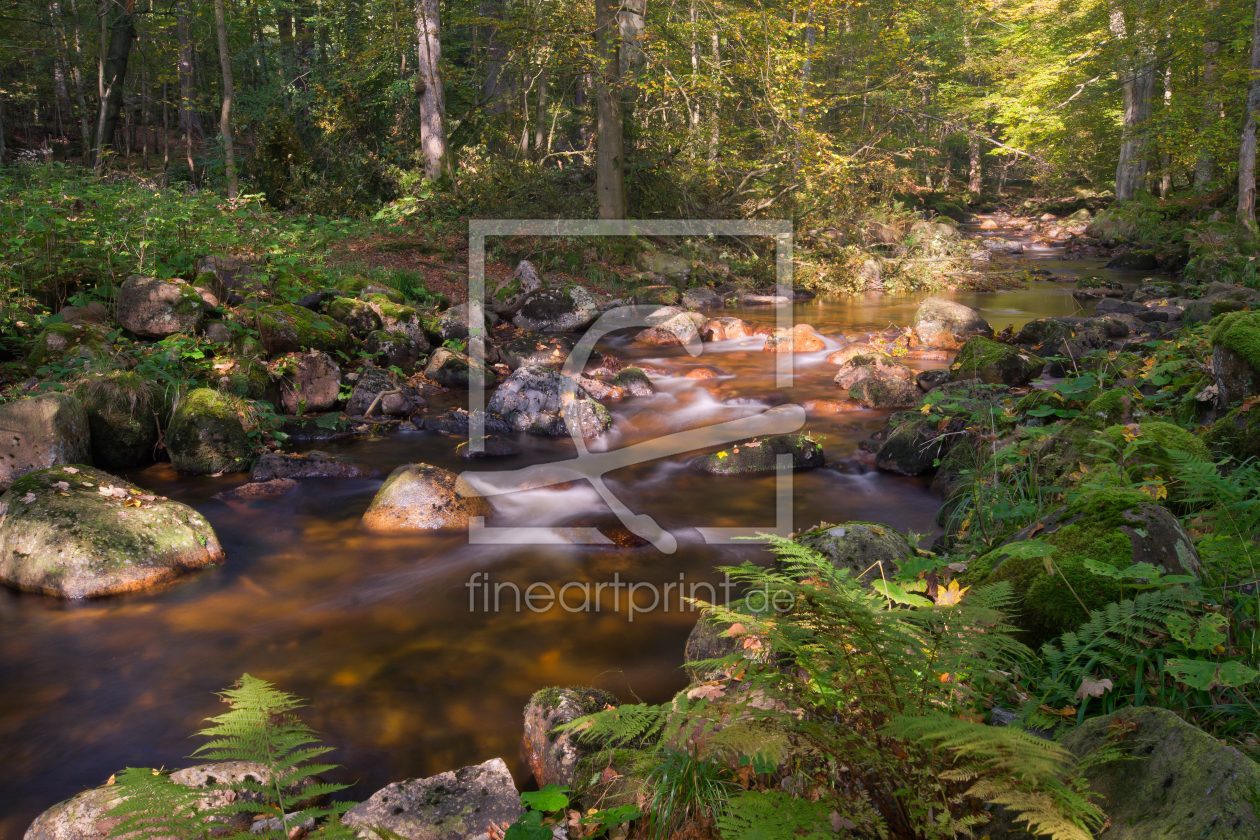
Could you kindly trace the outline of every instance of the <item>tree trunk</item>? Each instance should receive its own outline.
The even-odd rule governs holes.
[[[483,84],[483,97],[486,103],[486,111],[491,114],[502,114],[507,108],[506,87],[503,71],[507,53],[497,24],[490,24],[486,29],[486,43],[485,76]],[[482,0],[479,10],[482,17],[497,21],[503,19],[505,0]]]
[[[177,25],[179,45],[178,62],[178,75],[180,91],[179,124],[180,130],[190,137],[201,138],[204,133],[201,125],[200,116],[194,106],[193,48],[191,34],[191,23],[187,10],[183,10],[177,17]]]
[[[1141,43],[1141,31],[1127,33],[1128,27],[1120,10],[1114,9],[1111,15],[1111,32],[1118,38],[1125,40],[1127,34],[1132,41],[1125,64],[1117,71],[1122,89],[1123,135],[1115,181],[1115,192],[1117,203],[1132,199],[1142,187],[1147,173],[1146,149],[1147,145],[1146,125],[1149,120],[1155,79],[1154,58],[1150,49]]]
[[[214,0],[215,19],[223,80],[223,95],[219,127],[224,147],[227,188],[227,197],[232,200],[237,197],[238,188],[233,139],[231,129],[231,114],[234,92],[231,58],[228,48],[227,28],[223,0]]]
[[[71,8],[74,18],[74,36],[73,43],[75,60],[71,62],[71,72],[77,101],[80,131],[80,141],[85,161],[88,155],[90,147],[91,125],[91,114],[86,100],[83,75],[84,63],[82,51],[80,20],[77,5],[77,0],[70,0]]]
[[[130,11],[124,11],[109,27],[108,50],[104,59],[102,75],[104,86],[100,107],[93,161],[94,167],[101,166],[104,151],[112,145],[123,101],[126,73],[130,52],[135,36],[135,20]]]
[[[623,123],[620,84],[621,56],[621,39],[617,18],[617,0],[596,0],[596,25],[595,29],[597,64],[595,75],[597,107],[597,139],[596,182],[599,217],[607,220],[624,219],[626,214],[624,183]]]
[[[0,167],[4,167],[6,154],[5,129],[3,115],[3,97],[0,97]]]
[[[1239,162],[1238,190],[1239,194],[1237,220],[1252,229],[1256,226],[1255,219],[1256,180],[1255,175],[1257,116],[1260,111],[1260,0],[1256,0],[1253,22],[1250,62],[1251,79],[1246,104],[1247,121],[1242,135]]]
[[[415,9],[418,40],[419,75],[423,86],[420,103],[421,117],[421,145],[425,160],[425,177],[437,181],[445,171],[454,182],[452,167],[448,154],[444,122],[445,112],[444,95],[440,73],[441,49],[439,11],[439,0],[416,0]]]
[[[634,114],[639,91],[637,80],[640,73],[646,64],[646,54],[642,46],[646,30],[646,0],[621,0],[616,16],[617,28],[620,34],[619,73],[622,119],[623,147],[628,141],[632,146],[636,136]]]
[[[1172,188],[1172,155],[1166,151],[1161,154],[1161,176],[1159,190],[1159,196],[1166,199]],[[1170,59],[1165,68],[1164,79],[1164,92],[1163,105],[1165,114],[1171,113],[1173,90],[1173,64]],[[1211,168],[1211,162],[1209,158],[1209,171]]]
[[[547,67],[544,65],[540,72],[538,83],[539,87],[537,112],[535,120],[534,143],[535,156],[540,160],[545,153],[549,87],[549,76]]]
[[[1201,89],[1203,93],[1203,108],[1200,137],[1200,142],[1209,148],[1201,148],[1196,160],[1193,185],[1196,190],[1202,190],[1214,176],[1215,164],[1209,146],[1213,126],[1220,116],[1218,57],[1222,43],[1216,31],[1218,26],[1219,0],[1207,0],[1205,4],[1206,16],[1210,30],[1202,45],[1203,60],[1201,80]]]
[[[699,78],[700,70],[700,48],[697,36],[698,18],[698,12],[695,0],[691,0],[689,14],[691,27],[690,32],[690,56],[692,72],[692,82],[693,96],[689,113],[690,128],[694,132],[698,131],[700,122]]]
[[[711,34],[710,41],[710,56],[713,67],[712,72],[714,83],[713,88],[714,94],[708,153],[708,160],[712,163],[718,160],[718,143],[719,145],[721,94],[722,90],[720,68],[720,36],[715,26]]]
[[[969,176],[968,191],[973,198],[979,199],[983,189],[982,153],[980,140],[973,132],[968,139]]]

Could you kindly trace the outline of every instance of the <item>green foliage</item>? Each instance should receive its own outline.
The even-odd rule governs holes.
[[[717,817],[716,824],[725,840],[832,840],[836,835],[831,817],[832,805],[828,800],[813,802],[795,797],[780,791],[742,791],[731,797],[726,811]],[[850,821],[837,819],[835,824],[843,827],[845,823],[857,827]]]
[[[237,684],[220,695],[232,709],[209,720],[213,725],[197,733],[212,740],[195,750],[193,755],[216,762],[250,762],[258,769],[240,779],[191,788],[171,780],[170,774],[160,770],[129,768],[118,778],[118,793],[122,800],[109,814],[122,820],[110,832],[111,837],[143,838],[248,837],[288,840],[290,828],[314,820],[328,837],[350,837],[353,833],[342,827],[338,818],[354,804],[344,801],[327,806],[314,804],[347,786],[315,781],[311,778],[336,766],[313,761],[333,749],[319,745],[317,734],[292,713],[304,705],[298,698],[280,691],[268,682],[245,674]],[[268,820],[258,832],[257,818]]]
[[[689,822],[705,825],[713,823],[724,810],[727,798],[737,786],[730,769],[721,762],[712,758],[703,759],[698,756],[698,750],[685,751],[663,748],[646,776],[651,792],[651,798],[648,804],[649,824],[648,836],[654,840],[664,840]]]

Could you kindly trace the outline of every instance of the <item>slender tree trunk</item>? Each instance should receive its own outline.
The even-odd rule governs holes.
[[[544,65],[540,72],[538,83],[539,88],[538,95],[537,113],[535,119],[534,144],[535,155],[540,160],[545,153],[549,87],[549,76],[547,67]]]
[[[5,129],[3,114],[3,97],[0,97],[0,167],[3,167],[5,163],[6,152]]]
[[[439,9],[439,0],[416,0],[415,9],[418,40],[419,77],[423,85],[420,104],[421,112],[421,145],[425,160],[425,176],[436,181],[445,172],[454,181],[451,162],[448,156],[445,126],[445,111],[444,94],[440,72],[441,51]]]
[[[200,139],[204,134],[201,123],[200,115],[195,107],[194,86],[194,62],[191,29],[191,22],[188,12],[185,8],[177,17],[177,26],[179,46],[177,67],[180,91],[179,127],[186,135]]]
[[[506,87],[504,75],[504,65],[507,55],[502,36],[496,23],[486,26],[486,41],[485,76],[483,84],[483,97],[486,103],[486,111],[491,114],[501,114],[507,109]],[[505,4],[504,0],[482,0],[479,11],[481,16],[497,21],[503,18]]]
[[[1246,105],[1247,121],[1242,135],[1239,161],[1237,221],[1253,229],[1256,227],[1255,216],[1256,182],[1255,176],[1257,117],[1260,112],[1260,0],[1256,0],[1253,21],[1250,63],[1251,78]]]
[[[1167,198],[1172,188],[1172,155],[1166,151],[1161,154],[1161,176],[1159,188],[1159,194],[1161,198]],[[1171,112],[1173,92],[1173,63],[1170,59],[1164,71],[1164,92],[1163,103],[1165,115]]]
[[[1202,45],[1203,62],[1200,88],[1203,92],[1203,109],[1200,138],[1201,147],[1195,165],[1193,186],[1197,190],[1202,190],[1215,175],[1215,163],[1211,151],[1212,128],[1220,117],[1218,57],[1222,43],[1218,35],[1219,0],[1205,0],[1209,32]]]
[[[718,150],[720,126],[721,93],[722,89],[720,69],[720,36],[715,25],[710,37],[710,58],[712,63],[713,87],[713,109],[711,117],[708,157],[709,163],[715,163],[718,158]]]
[[[980,139],[972,133],[968,139],[969,178],[968,183],[968,190],[973,199],[979,199],[983,189],[982,152]]]
[[[624,180],[623,122],[620,80],[622,39],[618,28],[617,13],[617,0],[596,0],[596,22],[597,65],[595,74],[597,107],[597,146],[596,183],[599,217],[607,220],[624,219],[626,215]]]
[[[637,135],[634,114],[639,92],[638,77],[646,64],[646,54],[642,44],[646,33],[646,0],[621,0],[616,16],[621,43],[619,53],[620,86],[623,132],[623,148],[627,143],[632,146]]]
[[[700,122],[699,76],[700,72],[700,47],[697,35],[698,21],[698,12],[695,0],[691,0],[689,11],[690,25],[690,55],[692,74],[692,86],[693,94],[689,116],[690,128],[692,132],[698,131]]]
[[[80,130],[80,142],[82,147],[84,159],[86,160],[91,146],[90,140],[91,132],[91,114],[86,100],[83,75],[84,65],[82,50],[80,20],[77,5],[77,0],[70,0],[74,23],[74,36],[73,41],[74,59],[71,63],[72,76],[78,109],[78,114]]]
[[[170,136],[168,112],[168,83],[164,81],[162,87],[162,119],[163,141],[163,166],[162,171],[164,177],[168,170],[170,159]]]
[[[101,100],[93,163],[96,168],[101,165],[104,151],[113,144],[123,102],[127,66],[131,49],[135,38],[135,19],[129,8],[109,26],[108,52],[103,63],[104,92]]]
[[[1148,164],[1146,153],[1147,142],[1146,125],[1149,120],[1155,79],[1154,58],[1150,49],[1141,43],[1141,31],[1129,32],[1121,10],[1115,9],[1111,15],[1111,32],[1123,41],[1127,35],[1132,41],[1125,64],[1119,70],[1122,93],[1123,135],[1115,181],[1115,192],[1117,203],[1132,199],[1142,187],[1146,177]]]
[[[228,47],[227,28],[223,0],[214,0],[214,6],[217,36],[223,80],[223,96],[219,123],[220,133],[224,147],[227,188],[227,197],[234,200],[237,196],[238,188],[233,139],[231,128],[231,113],[234,95],[233,77],[231,63],[231,57]]]

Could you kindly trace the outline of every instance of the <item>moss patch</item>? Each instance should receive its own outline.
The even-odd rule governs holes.
[[[304,308],[288,304],[263,307],[257,311],[257,323],[263,344],[269,354],[276,355],[310,349],[315,349],[332,353],[343,349],[348,345],[350,337],[347,328],[330,318],[322,317]]]
[[[97,325],[54,323],[45,327],[32,342],[26,360],[27,366],[33,370],[50,363],[71,361],[82,363],[92,360],[106,358],[111,352],[105,330]]]
[[[1223,346],[1235,352],[1255,371],[1260,371],[1260,312],[1234,312],[1222,316],[1215,323],[1211,339],[1213,346]]]
[[[174,468],[180,472],[194,474],[213,474],[248,471],[252,458],[252,444],[244,428],[246,409],[240,398],[207,388],[200,388],[187,393],[174,412],[167,434],[167,446]]]
[[[1045,365],[1045,360],[1036,355],[1005,344],[982,337],[972,337],[963,347],[951,368],[953,380],[978,379],[988,384],[1002,384],[1014,387],[1025,385],[1039,374]]]

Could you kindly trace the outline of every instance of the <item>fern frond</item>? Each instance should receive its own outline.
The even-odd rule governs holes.
[[[590,744],[623,745],[638,740],[652,740],[658,735],[664,724],[668,711],[667,707],[647,704],[628,704],[578,718],[568,723],[556,727],[557,732],[574,731],[579,741]]]
[[[122,819],[110,832],[109,837],[124,837],[129,836],[189,838],[208,835],[213,827],[226,827],[216,814],[207,814],[207,790],[190,788],[170,780],[168,773],[148,768],[127,768],[116,775],[116,787],[122,800],[108,812],[108,816]]]
[[[815,802],[794,797],[781,791],[766,791],[762,792],[744,791],[732,797],[725,812],[717,818],[716,823],[724,840],[835,840],[837,834],[833,831],[830,815],[835,808],[826,800]],[[841,837],[852,837],[851,832],[842,829]]]

